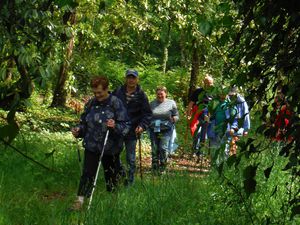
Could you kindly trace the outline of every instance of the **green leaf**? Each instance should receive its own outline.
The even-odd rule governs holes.
[[[79,5],[76,0],[55,0],[55,3],[61,8],[68,5],[69,6],[73,8],[77,7]]]
[[[199,29],[202,34],[206,35],[210,35],[212,31],[213,27],[211,23],[210,22],[205,20],[206,21],[201,21],[199,25]]]
[[[213,100],[209,102],[208,107],[209,112],[212,114],[214,114],[215,111],[219,103],[219,100],[215,99],[213,99]]]
[[[224,164],[224,162],[221,163],[221,164],[217,166],[217,171],[219,175],[221,175],[223,170]]]
[[[225,16],[222,20],[223,27],[224,26],[229,27],[233,25],[234,23],[234,21],[232,17],[230,16]]]
[[[66,128],[70,128],[70,125],[66,123],[60,123],[61,126]]]
[[[6,69],[7,68],[4,67],[0,68],[0,78],[3,82],[5,80],[6,76]]]
[[[229,3],[223,2],[224,3],[220,3],[217,8],[218,11],[225,12],[223,13],[229,12],[230,8],[230,7]]]

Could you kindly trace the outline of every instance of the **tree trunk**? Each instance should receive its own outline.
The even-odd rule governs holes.
[[[67,50],[65,57],[64,62],[61,64],[57,82],[53,95],[53,99],[51,105],[51,107],[65,107],[67,99],[68,94],[66,86],[67,82],[69,79],[69,75],[68,71],[73,50],[74,46],[74,34],[72,34],[72,36],[69,40]],[[76,13],[72,12],[69,17],[68,21],[69,21],[71,25],[74,25],[76,21]],[[67,21],[64,22],[67,23]]]
[[[166,72],[167,63],[168,59],[168,47],[166,46],[164,46],[163,56],[163,60],[162,69],[164,75]]]
[[[191,69],[192,67],[191,72],[190,81],[189,85],[188,96],[191,96],[192,92],[196,89],[197,79],[198,81],[199,69],[200,64],[199,51],[198,44],[196,40],[193,40],[192,58],[191,64],[192,62]]]
[[[181,61],[181,67],[186,68],[184,69],[188,69],[187,57],[185,56],[187,55],[186,52],[186,47],[185,42],[186,42],[185,38],[185,34],[184,30],[182,30],[180,36],[180,50],[181,58],[180,63]]]
[[[163,42],[164,48],[163,55],[163,59],[162,68],[164,75],[166,72],[167,65],[168,59],[168,49],[170,45],[170,38],[171,40],[170,36],[171,26],[171,22],[168,22],[167,32],[165,40]]]
[[[5,80],[7,82],[12,80],[12,71],[15,65],[14,59],[12,57],[10,58],[9,59],[7,63],[7,66]]]

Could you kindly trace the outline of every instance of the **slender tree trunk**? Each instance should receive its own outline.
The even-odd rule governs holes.
[[[171,26],[171,22],[168,22],[167,32],[166,37],[163,43],[164,43],[163,59],[162,68],[164,75],[166,72],[167,65],[168,59],[168,51],[170,44],[171,40],[170,36]]]
[[[166,46],[164,46],[163,57],[163,59],[162,70],[165,75],[166,71],[166,70],[168,58],[168,47]]]
[[[183,31],[182,31],[180,35],[180,50],[181,60],[180,58],[181,66],[185,68],[186,68],[186,64],[185,49],[185,43],[184,45],[185,41]]]
[[[0,3],[0,11],[1,11],[5,3],[7,3],[7,1],[3,0],[1,0]]]
[[[197,79],[198,81],[199,70],[200,62],[199,51],[198,44],[196,40],[193,40],[192,58],[191,64],[192,62],[191,68],[190,81],[189,85],[188,96],[191,96],[192,92],[196,89]]]
[[[12,57],[10,58],[9,59],[7,63],[7,67],[6,72],[5,81],[11,81],[12,77],[12,70],[15,65],[14,59]]]
[[[54,91],[53,98],[51,105],[51,107],[65,107],[65,106],[67,99],[68,93],[66,87],[67,82],[69,79],[69,75],[68,71],[70,62],[71,59],[74,46],[74,34],[72,34],[72,36],[69,40],[67,49],[64,61],[61,65],[56,86]],[[76,13],[72,12],[70,15],[68,22],[69,21],[71,25],[74,25],[76,21]]]
[[[34,87],[33,81],[32,81],[27,69],[24,65],[20,65],[16,57],[15,56],[15,61],[19,72],[21,77],[19,81],[18,82],[18,86],[20,90],[21,90],[19,94],[21,99],[28,99],[31,95],[33,91]]]

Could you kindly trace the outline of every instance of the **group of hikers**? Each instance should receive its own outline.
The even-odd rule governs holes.
[[[125,76],[125,84],[110,93],[109,88],[109,80],[103,76],[99,76],[92,78],[90,84],[94,97],[87,102],[81,115],[79,125],[71,129],[73,135],[77,138],[83,138],[84,154],[84,158],[82,174],[80,180],[77,194],[77,198],[72,208],[78,210],[82,208],[85,198],[90,198],[92,194],[100,163],[103,165],[105,182],[107,191],[112,192],[116,189],[120,178],[126,176],[124,183],[127,187],[133,184],[136,167],[136,146],[141,134],[145,131],[149,131],[152,149],[152,166],[153,170],[162,172],[166,169],[167,153],[170,145],[170,141],[174,133],[175,123],[179,118],[178,110],[175,101],[167,98],[167,89],[162,86],[157,88],[156,93],[156,99],[150,103],[147,96],[140,86],[137,71],[131,69],[126,71]],[[126,172],[120,158],[120,154],[123,148],[125,145],[126,159],[128,167]]]
[[[208,145],[211,150],[211,154],[213,157],[226,158],[230,155],[235,155],[237,146],[236,141],[242,136],[246,136],[250,128],[250,119],[249,108],[247,103],[242,95],[238,93],[238,90],[236,86],[230,88],[221,86],[218,86],[217,90],[214,94],[214,80],[210,75],[206,75],[203,82],[203,86],[195,90],[192,94],[188,105],[187,112],[191,133],[193,137],[193,148],[198,158],[203,154],[202,147]],[[218,149],[224,144],[224,151],[216,155],[213,149]],[[215,105],[211,104],[215,102],[217,103]]]
[[[139,76],[136,70],[130,69],[125,72],[125,83],[112,92],[109,91],[109,80],[103,76],[93,77],[90,84],[94,97],[87,102],[81,115],[79,125],[71,129],[75,138],[83,138],[84,154],[84,163],[77,194],[77,198],[72,207],[73,209],[78,210],[82,208],[85,198],[91,198],[100,164],[103,165],[106,190],[112,192],[117,188],[120,178],[124,178],[124,185],[131,186],[134,182],[134,176],[136,168],[136,148],[137,142],[144,131],[148,131],[151,142],[152,171],[156,173],[165,173],[169,152],[172,150],[176,133],[175,125],[179,118],[179,114],[175,101],[167,98],[168,94],[166,87],[160,86],[156,88],[156,99],[149,103],[148,97],[139,85]],[[215,84],[212,76],[206,75],[203,82],[203,87],[195,90],[190,99],[186,113],[188,118],[193,138],[193,148],[197,156],[203,154],[201,149],[208,139],[212,148],[218,148],[223,144],[227,145],[224,152],[225,157],[236,153],[235,142],[243,135],[247,135],[250,125],[249,109],[245,100],[238,92],[235,86],[228,92],[226,88],[222,89],[217,97],[218,105],[211,113],[209,105],[216,96],[211,96],[210,89]],[[127,169],[125,170],[120,158],[123,146],[125,146]]]

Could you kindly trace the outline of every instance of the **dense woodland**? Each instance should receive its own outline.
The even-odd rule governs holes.
[[[80,224],[77,220],[84,220],[86,224],[157,224],[298,224],[300,211],[300,110],[299,106],[300,74],[300,2],[296,0],[156,0],[30,0],[1,0],[0,5],[0,213],[0,224],[54,224]],[[65,215],[63,209],[74,195],[79,172],[74,170],[78,163],[76,149],[80,144],[73,141],[69,129],[77,122],[84,103],[91,94],[89,87],[90,78],[96,75],[104,75],[109,78],[111,91],[124,82],[124,74],[127,68],[134,68],[139,71],[140,83],[150,99],[154,99],[156,86],[163,85],[167,87],[171,98],[177,102],[181,119],[177,126],[178,134],[179,152],[182,156],[190,153],[190,137],[187,137],[185,110],[189,95],[200,83],[206,74],[211,74],[216,82],[214,93],[218,93],[219,87],[237,85],[250,106],[252,127],[249,135],[238,142],[238,154],[225,162],[211,167],[207,176],[194,177],[187,174],[164,178],[158,182],[150,178],[138,183],[136,189],[121,192],[115,196],[109,196],[103,191],[98,193],[99,205],[86,215]],[[276,118],[275,101],[278,90],[284,95],[284,103],[291,113],[289,126],[284,128],[284,139],[278,142],[273,139],[277,131],[273,124]],[[113,209],[111,217],[105,208]],[[127,208],[135,213],[122,213]],[[149,145],[146,136],[142,145]],[[172,210],[179,209],[174,216]],[[96,214],[106,215],[100,218]],[[129,199],[134,194],[134,201]]]

